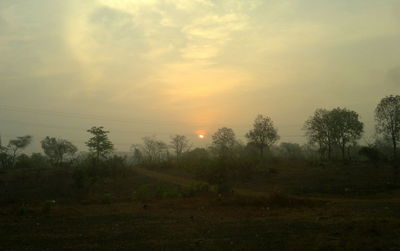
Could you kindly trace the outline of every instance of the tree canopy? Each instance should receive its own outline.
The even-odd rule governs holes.
[[[391,141],[393,149],[393,157],[396,158],[397,154],[397,145],[400,140],[400,96],[398,95],[395,96],[391,95],[383,98],[377,106],[375,110],[375,118],[377,123],[376,127],[376,131],[380,134],[387,138]]]
[[[279,141],[279,136],[277,132],[277,129],[274,127],[273,122],[270,117],[261,115],[258,115],[255,120],[253,125],[253,129],[250,130],[246,135],[246,137],[250,143],[256,146],[260,151],[260,155],[263,156],[264,150],[265,149],[269,149],[278,139]]]
[[[95,154],[96,160],[98,161],[101,157],[104,158],[110,153],[113,151],[114,147],[113,143],[109,140],[108,135],[109,131],[104,130],[104,127],[100,126],[101,127],[93,127],[86,131],[93,135],[86,143],[86,144],[91,152]]]

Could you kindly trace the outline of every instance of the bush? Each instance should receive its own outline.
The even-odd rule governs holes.
[[[188,188],[187,189],[183,189],[182,194],[185,197],[192,197],[200,194],[205,193],[210,191],[210,187],[209,184],[202,182],[193,184]]]
[[[46,168],[50,167],[50,165],[47,158],[41,154],[39,153],[34,153],[30,156],[23,154],[19,155],[16,159],[16,162],[15,167],[18,168]]]
[[[359,155],[366,157],[368,160],[375,164],[383,159],[383,155],[380,151],[375,148],[371,147],[361,147],[361,148],[359,151]]]

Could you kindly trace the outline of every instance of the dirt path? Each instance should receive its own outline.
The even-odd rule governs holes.
[[[138,173],[152,178],[171,183],[185,187],[189,187],[193,185],[194,184],[203,183],[205,183],[200,181],[192,179],[179,177],[174,176],[146,169],[135,167],[132,168]],[[234,193],[237,194],[245,196],[261,197],[266,195],[266,193],[260,192],[255,191],[247,189],[233,188]]]

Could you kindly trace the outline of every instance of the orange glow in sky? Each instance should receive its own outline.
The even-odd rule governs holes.
[[[196,132],[196,133],[199,139],[204,139],[206,134],[204,130],[199,130],[197,131]]]

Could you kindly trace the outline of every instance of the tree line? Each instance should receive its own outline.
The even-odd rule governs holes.
[[[307,149],[317,150],[320,159],[327,160],[332,160],[339,154],[342,160],[351,160],[351,150],[358,147],[358,142],[364,131],[364,125],[360,120],[359,113],[345,108],[338,107],[330,110],[324,109],[318,109],[305,121],[303,129],[308,140]],[[209,149],[217,159],[222,160],[231,158],[239,148],[254,149],[257,153],[257,158],[261,160],[269,153],[280,138],[278,131],[270,117],[265,115],[258,115],[255,119],[251,130],[245,136],[248,143],[244,145],[238,141],[233,129],[225,127],[218,129],[212,136],[212,143]],[[380,101],[375,110],[376,132],[378,137],[375,144],[361,148],[359,152],[372,160],[379,155],[377,148],[377,142],[390,142],[391,148],[390,159],[396,160],[400,138],[400,95],[391,95],[385,97]],[[167,159],[174,159],[178,162],[186,152],[193,151],[201,152],[202,150],[192,148],[189,140],[185,135],[178,135],[171,136],[169,144],[154,137],[144,137],[142,144],[132,145],[133,159],[134,163],[159,163]],[[47,163],[53,166],[63,166],[71,162],[78,151],[77,147],[67,140],[47,136],[40,142],[45,156],[36,153],[31,156],[39,163]],[[91,135],[86,144],[89,150],[89,157],[96,163],[105,159],[113,153],[114,146],[108,137],[109,132],[101,126],[90,128],[87,132]],[[27,135],[10,140],[7,145],[3,146],[0,137],[0,167],[4,168],[17,166],[18,161],[25,163],[29,157],[21,153],[32,141],[32,136]],[[296,144],[282,142],[280,148],[289,153],[299,151],[300,147]]]

